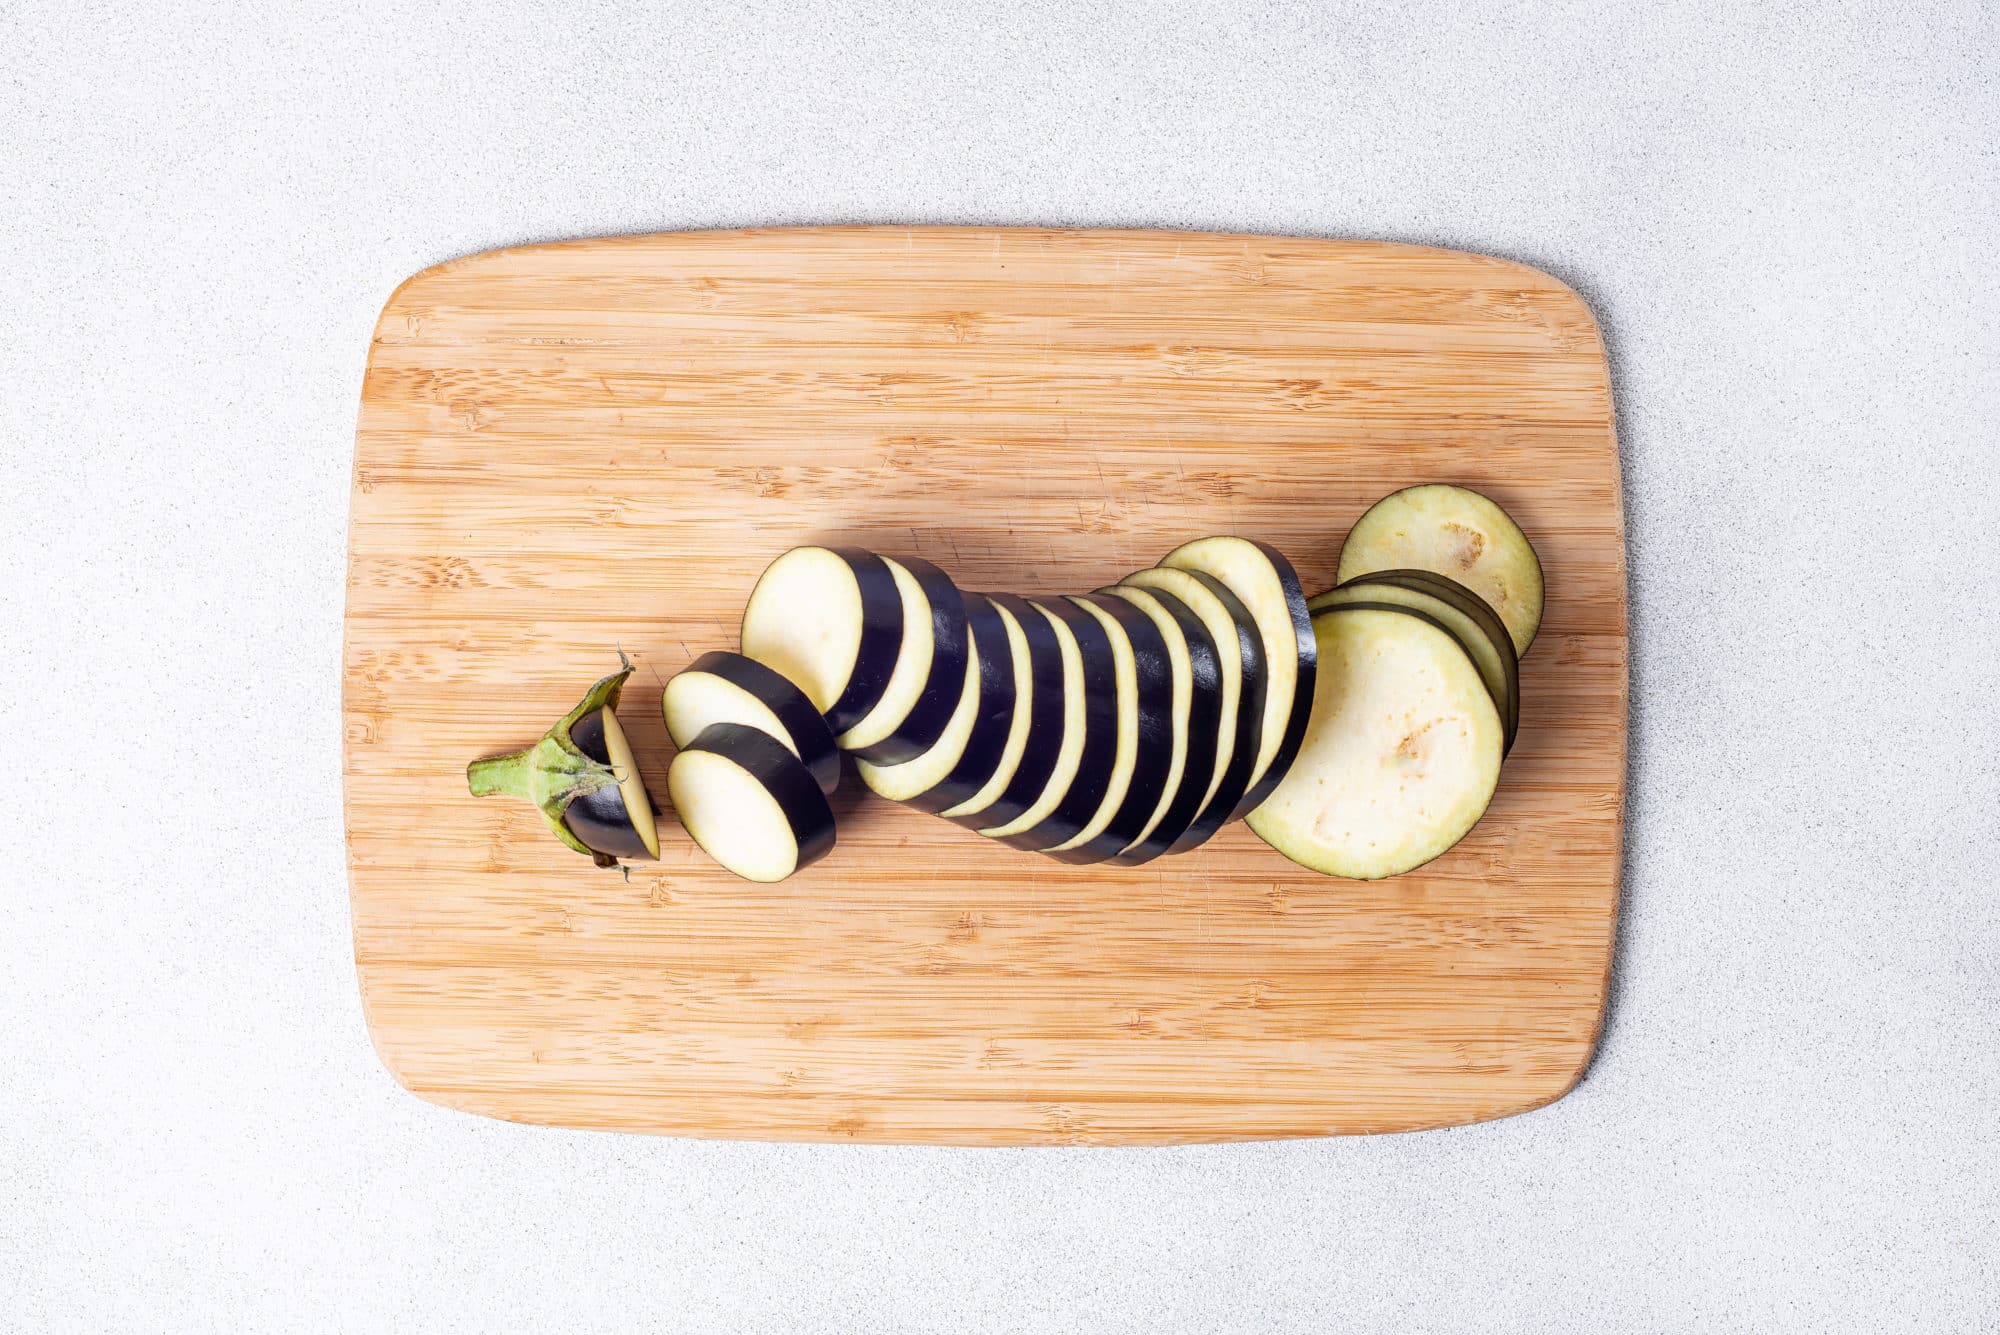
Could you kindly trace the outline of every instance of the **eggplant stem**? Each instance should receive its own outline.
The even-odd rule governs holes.
[[[476,760],[467,767],[468,786],[475,797],[503,794],[534,801],[533,778],[529,760],[533,747],[514,752]]]

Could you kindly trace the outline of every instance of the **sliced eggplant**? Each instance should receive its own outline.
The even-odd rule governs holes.
[[[1289,859],[1327,875],[1374,880],[1412,870],[1454,846],[1485,812],[1497,785],[1505,742],[1499,711],[1467,651],[1441,624],[1410,608],[1360,603],[1330,607],[1313,618],[1321,680],[1305,743],[1285,779],[1246,820],[1252,830]]]
[[[981,828],[981,833],[1019,848],[1037,852],[1066,842],[1082,831],[1097,809],[1111,778],[1118,730],[1114,668],[1111,644],[1097,619],[1066,599],[1031,600],[1029,607],[1048,621],[1059,643],[1062,663],[1062,728],[1057,732],[1030,737],[1030,751],[1038,747],[1054,751],[1049,777],[1029,807],[1008,823]]]
[[[1363,576],[1309,599],[1308,607],[1316,615],[1325,608],[1358,602],[1373,602],[1413,608],[1435,619],[1459,640],[1473,660],[1501,712],[1506,750],[1510,750],[1518,728],[1519,706],[1518,665],[1512,641],[1503,623],[1478,595],[1444,577],[1420,571],[1388,571]]]
[[[1138,865],[1165,854],[1195,821],[1215,784],[1221,695],[1220,668],[1213,638],[1199,617],[1176,596],[1157,589],[1117,586],[1099,592],[1124,598],[1149,616],[1163,639],[1171,672],[1171,750],[1165,783],[1150,818],[1115,859],[1120,865]]]
[[[669,791],[680,822],[697,844],[724,868],[745,879],[763,883],[779,882],[827,854],[835,843],[834,819],[824,792],[801,760],[783,742],[758,729],[738,723],[715,723],[679,750],[669,765]]]
[[[938,813],[975,831],[1005,825],[1022,815],[1041,796],[1058,761],[1065,724],[1064,661],[1062,645],[1049,618],[1016,595],[995,593],[984,595],[1000,617],[1007,633],[1014,685],[1012,713],[1000,761],[976,793]]]
[[[1217,647],[1220,682],[1215,774],[1198,816],[1168,851],[1177,854],[1201,845],[1238,813],[1254,772],[1261,735],[1266,672],[1263,643],[1253,617],[1231,590],[1209,574],[1184,570],[1158,568],[1134,573],[1122,582],[1126,585],[1166,593],[1184,603],[1200,618]]]
[[[1301,744],[1311,712],[1315,686],[1315,639],[1303,589],[1290,561],[1268,544],[1231,535],[1199,539],[1175,550],[1158,564],[1165,567],[1199,571],[1213,576],[1231,589],[1255,619],[1265,651],[1265,694],[1257,762],[1249,790],[1238,806],[1239,813],[1256,807],[1283,778]]]
[[[474,796],[505,794],[531,801],[563,844],[605,866],[616,865],[619,858],[658,859],[659,847],[654,809],[615,713],[618,700],[632,669],[627,661],[621,671],[596,682],[579,702],[532,747],[475,761],[467,769],[468,787]]]
[[[1068,599],[1097,620],[1111,650],[1116,712],[1116,733],[1110,773],[1097,808],[1076,835],[1044,851],[1066,863],[1096,863],[1116,857],[1146,830],[1159,807],[1171,773],[1174,754],[1174,671],[1164,637],[1146,613],[1131,601],[1101,593]]]
[[[876,764],[897,764],[919,756],[936,742],[947,726],[962,693],[968,658],[966,618],[961,595],[949,577],[932,563],[916,558],[885,558],[902,601],[902,637],[896,662],[883,693],[873,709],[837,738],[840,747]]]
[[[752,658],[727,651],[710,651],[669,680],[662,695],[663,720],[676,747],[685,746],[708,727],[723,721],[753,726],[786,744],[812,773],[824,793],[832,794],[840,777],[839,756],[831,730],[806,694],[792,681]]]
[[[1402,489],[1375,503],[1352,527],[1343,544],[1337,569],[1337,584],[1381,570],[1417,569],[1435,572],[1464,585],[1489,603],[1507,627],[1517,654],[1524,654],[1537,633],[1544,607],[1544,581],[1539,559],[1522,530],[1498,504],[1475,490],[1444,484],[1429,484]]]
[[[1015,719],[1015,635],[1010,635],[1006,615],[982,594],[963,595],[972,647],[957,706],[939,740],[920,756],[898,765],[883,766],[864,760],[857,763],[863,781],[877,794],[934,813],[953,807],[978,793],[1001,766]]]
[[[803,546],[785,552],[764,570],[745,607],[741,632],[742,652],[800,686],[837,737],[855,727],[880,704],[897,666],[904,636],[904,600],[897,580],[882,557],[859,549]]]

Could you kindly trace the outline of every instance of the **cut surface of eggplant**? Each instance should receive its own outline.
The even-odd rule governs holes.
[[[950,578],[932,563],[916,558],[882,557],[896,584],[902,607],[902,639],[889,681],[873,709],[837,738],[840,747],[877,764],[898,764],[922,754],[941,737],[961,696],[968,656],[966,621],[962,597]]]
[[[781,881],[825,855],[835,844],[834,818],[823,791],[798,757],[773,736],[742,724],[716,723],[688,743],[669,763],[669,793],[683,828],[717,863],[744,879],[765,883]]]
[[[1180,600],[1200,618],[1217,648],[1221,689],[1217,725],[1217,749],[1214,780],[1194,821],[1168,851],[1177,854],[1199,846],[1236,815],[1249,789],[1262,733],[1265,654],[1253,617],[1228,587],[1207,573],[1157,568],[1133,573],[1122,584],[1164,592]]]
[[[1164,785],[1150,817],[1115,859],[1120,865],[1139,865],[1168,852],[1200,813],[1215,784],[1221,694],[1220,669],[1213,639],[1199,617],[1172,593],[1140,587],[1115,586],[1100,593],[1125,598],[1151,618],[1164,643],[1171,672],[1171,751]]]
[[[706,653],[668,681],[661,698],[664,723],[676,747],[685,746],[708,727],[719,722],[734,722],[757,728],[784,743],[810,770],[824,793],[833,793],[839,781],[839,756],[831,730],[809,697],[794,683],[770,667],[741,654],[718,650]]]
[[[1519,706],[1518,664],[1510,637],[1503,623],[1477,595],[1447,579],[1425,572],[1389,571],[1362,576],[1308,600],[1314,615],[1329,607],[1360,602],[1372,602],[1413,608],[1430,616],[1456,637],[1472,658],[1501,713],[1505,746],[1510,751],[1518,728]]]
[[[1044,851],[1064,862],[1091,863],[1109,860],[1138,839],[1156,812],[1173,766],[1173,669],[1163,636],[1144,611],[1132,602],[1106,594],[1090,594],[1068,599],[1097,620],[1111,650],[1116,726],[1110,771],[1097,806],[1078,833]]]
[[[865,784],[878,795],[938,813],[976,795],[999,768],[1014,724],[1015,687],[1014,636],[1010,636],[1003,612],[982,594],[963,595],[971,647],[957,706],[936,744],[919,756],[902,764],[883,766],[862,759],[856,764]]]
[[[1113,657],[1110,643],[1098,620],[1073,603],[1058,598],[1030,601],[1029,608],[1044,617],[1055,634],[1061,652],[1063,719],[1061,731],[1030,739],[1030,748],[1051,748],[1055,757],[1046,783],[1025,811],[1005,824],[981,828],[981,833],[1019,848],[1037,852],[1065,842],[1080,832],[1095,812],[1110,780],[1118,730]]]
[[[1379,500],[1355,522],[1343,543],[1337,569],[1337,585],[1380,570],[1415,569],[1431,571],[1454,580],[1487,601],[1507,627],[1517,654],[1524,654],[1537,633],[1544,607],[1544,581],[1539,559],[1524,533],[1501,506],[1477,491],[1444,483],[1405,488]]]
[[[1246,821],[1256,834],[1290,859],[1319,872],[1353,879],[1378,879],[1415,869],[1451,848],[1482,816],[1497,786],[1504,743],[1499,711],[1465,648],[1443,627],[1414,609],[1351,603],[1327,609],[1314,618],[1321,680],[1305,744],[1286,777]]]
[[[574,834],[592,850],[615,857],[658,860],[659,840],[654,811],[628,740],[612,708],[603,708],[585,716],[570,728],[570,736],[582,753],[611,769],[618,783],[575,797],[564,811],[564,820]]]
[[[938,814],[974,830],[1005,825],[1027,811],[1044,790],[1058,760],[1065,717],[1063,649],[1049,618],[1016,595],[992,593],[983,595],[999,615],[1008,636],[1014,683],[1012,714],[999,763],[976,793]]]
[[[1254,808],[1281,781],[1300,745],[1310,716],[1315,688],[1316,645],[1303,589],[1290,561],[1268,544],[1231,535],[1199,539],[1176,549],[1158,564],[1165,567],[1199,571],[1217,578],[1235,594],[1255,619],[1265,651],[1265,694],[1257,762],[1248,792],[1239,804],[1239,812]]]
[[[763,571],[746,604],[741,629],[742,652],[800,686],[837,737],[863,720],[881,701],[899,660],[904,628],[904,601],[898,582],[883,558],[861,549],[802,546],[784,552]]]

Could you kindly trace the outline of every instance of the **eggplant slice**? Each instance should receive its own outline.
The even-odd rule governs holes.
[[[1080,831],[1064,842],[1044,850],[1061,861],[1079,864],[1105,861],[1118,855],[1145,831],[1156,812],[1170,775],[1174,732],[1173,669],[1163,637],[1146,613],[1133,603],[1104,593],[1069,598],[1070,602],[1098,620],[1109,646],[1113,670],[1116,728],[1110,770],[1099,803]]]
[[[1171,752],[1164,786],[1150,818],[1114,860],[1121,865],[1138,865],[1167,853],[1196,820],[1219,775],[1216,767],[1221,701],[1220,668],[1213,638],[1200,619],[1177,596],[1156,589],[1116,586],[1099,592],[1127,599],[1151,618],[1164,643],[1171,672]]]
[[[904,636],[904,602],[898,582],[883,558],[861,549],[802,546],[783,553],[765,569],[746,604],[741,629],[742,652],[800,686],[837,737],[861,722],[881,701],[897,665]]]
[[[1465,586],[1489,603],[1507,627],[1517,654],[1524,654],[1537,634],[1544,607],[1544,577],[1537,555],[1522,530],[1498,504],[1475,490],[1444,484],[1429,484],[1402,489],[1375,503],[1352,525],[1341,550],[1336,577],[1337,585],[1376,571],[1414,569],[1436,572]]]
[[[721,866],[744,879],[762,883],[781,881],[830,852],[835,842],[834,819],[824,792],[802,761],[774,736],[742,724],[717,722],[676,753],[668,772],[670,795],[683,828]]]
[[[1083,830],[1100,803],[1110,781],[1118,730],[1114,668],[1110,642],[1098,620],[1066,599],[1030,601],[1029,608],[1046,619],[1060,646],[1062,669],[1062,728],[1029,738],[1030,753],[1053,753],[1047,780],[1027,809],[1009,822],[981,828],[981,833],[1021,849],[1040,851],[1068,841]]]
[[[1290,561],[1268,544],[1231,535],[1199,539],[1176,549],[1159,563],[1163,567],[1199,571],[1217,578],[1233,592],[1253,616],[1265,649],[1266,683],[1257,763],[1249,790],[1239,804],[1239,813],[1253,809],[1282,781],[1304,738],[1315,691],[1316,644],[1303,589]]]
[[[1048,617],[1017,595],[994,593],[983,595],[998,614],[1007,634],[1014,686],[1012,713],[999,762],[976,793],[938,813],[974,831],[1004,825],[1023,815],[1043,792],[1058,760],[1065,719],[1063,648]]]
[[[1008,616],[982,594],[965,594],[963,598],[970,638],[970,652],[958,703],[938,741],[920,756],[898,765],[882,766],[862,759],[857,766],[865,784],[877,794],[936,814],[974,797],[998,771],[1007,749],[1015,718],[1015,634],[1009,635]]]
[[[1204,572],[1157,568],[1128,575],[1124,585],[1165,593],[1181,601],[1200,618],[1217,647],[1220,688],[1214,780],[1193,823],[1167,851],[1178,855],[1201,845],[1238,814],[1253,775],[1261,735],[1266,672],[1263,643],[1253,617],[1228,587]]]
[[[890,679],[874,708],[836,739],[842,748],[876,764],[896,764],[916,758],[931,747],[945,731],[962,693],[968,658],[966,616],[960,592],[946,574],[927,560],[881,557],[892,573],[902,606],[902,637]]]
[[[1411,608],[1359,603],[1328,608],[1313,618],[1321,682],[1305,743],[1287,776],[1246,821],[1257,835],[1293,861],[1327,875],[1375,880],[1412,870],[1448,850],[1480,819],[1497,787],[1504,744],[1500,712],[1466,649],[1442,625]]]
[[[1372,602],[1413,608],[1435,619],[1457,638],[1472,658],[1501,713],[1506,749],[1510,751],[1518,728],[1520,702],[1518,664],[1510,635],[1493,610],[1473,592],[1443,577],[1419,571],[1391,571],[1365,575],[1310,599],[1307,606],[1316,615],[1325,608],[1358,602]]]
[[[752,726],[783,742],[811,771],[823,792],[832,794],[840,777],[839,755],[831,730],[806,694],[792,681],[753,658],[727,651],[712,651],[701,656],[667,683],[662,695],[662,714],[675,747],[684,747],[708,727],[722,721]]]

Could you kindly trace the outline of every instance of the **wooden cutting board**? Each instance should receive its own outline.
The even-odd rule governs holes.
[[[447,262],[407,280],[383,310],[366,373],[354,476],[344,680],[346,804],[356,954],[369,1029],[388,1069],[421,1098],[508,1120],[703,1136],[971,1144],[1152,1143],[1403,1130],[1495,1118],[1553,1101],[1577,1081],[1599,1032],[1618,898],[1627,696],[1626,588],[1619,472],[1605,359],[1590,311],[1554,278],[1507,261],[1403,245],[1179,233],[873,227],[654,235],[518,248]],[[1073,868],[1001,847],[843,783],[835,853],[785,885],[753,886],[720,872],[668,817],[663,861],[622,878],[562,848],[526,805],[467,796],[466,761],[530,742],[627,650],[639,665],[621,711],[660,796],[670,749],[657,711],[660,685],[696,654],[735,645],[741,605],[764,563],[797,542],[852,543],[934,559],[968,588],[1057,594],[1100,587],[1202,533],[1254,534],[1290,554],[1311,592],[1329,584],[1346,527],[1382,493],[1425,480],[1468,483],[1501,500],[1538,545],[1549,581],[1546,625],[1523,665],[1523,728],[1488,816],[1457,849],[1419,872],[1376,884],[1330,880],[1294,866],[1236,824],[1199,852],[1131,870]]]

